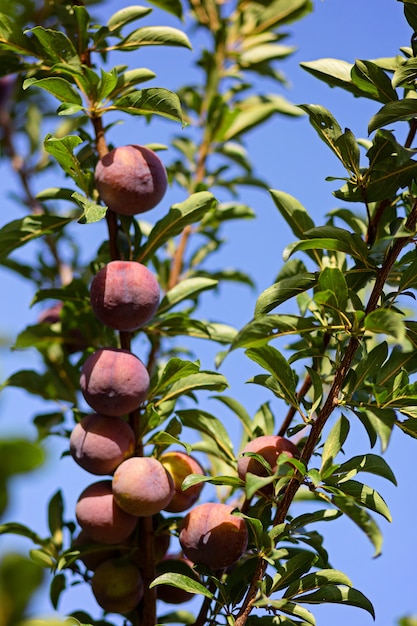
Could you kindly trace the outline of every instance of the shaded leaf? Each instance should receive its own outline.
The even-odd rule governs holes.
[[[272,374],[273,378],[277,381],[283,398],[291,405],[297,407],[298,403],[296,396],[296,383],[294,373],[287,361],[278,350],[271,346],[265,346],[257,348],[250,348],[244,353],[252,360]]]
[[[320,473],[324,474],[329,467],[333,465],[334,460],[342,448],[348,435],[350,428],[349,422],[343,414],[333,426],[325,441],[322,454],[322,460]]]
[[[287,223],[292,230],[295,236],[301,239],[304,239],[304,233],[315,226],[314,222],[302,204],[294,197],[284,192],[276,190],[272,190],[270,191],[272,199]]]
[[[60,231],[65,226],[71,222],[73,218],[66,218],[50,215],[43,214],[41,215],[29,215],[21,219],[15,220],[7,224],[0,229],[0,256],[5,257],[16,249],[37,238]]]
[[[26,79],[23,84],[23,89],[26,89],[32,85],[45,90],[52,94],[60,101],[69,103],[82,104],[82,100],[80,95],[65,78],[58,77],[50,77],[41,79],[32,78]]]
[[[284,593],[284,597],[291,598],[299,594],[329,585],[344,585],[348,587],[352,587],[352,582],[345,574],[337,570],[331,569],[323,569],[316,572],[304,576],[298,580],[295,580]],[[299,598],[296,599],[298,602]]]
[[[157,313],[159,315],[163,312],[170,309],[180,302],[187,299],[194,299],[196,295],[205,290],[216,288],[218,281],[210,278],[200,277],[191,277],[193,278],[188,278],[181,281],[166,293],[159,306]]]
[[[354,84],[367,94],[369,98],[385,103],[398,100],[397,94],[394,88],[397,84],[391,81],[390,77],[374,62],[365,60],[357,60],[351,71],[351,77]]]
[[[227,430],[221,421],[206,411],[190,409],[180,410],[176,412],[182,423],[186,427],[192,428],[207,435],[214,440],[226,459],[233,462],[233,467],[235,464],[235,456],[233,450],[233,446]]]
[[[372,454],[368,454],[362,455],[355,456],[339,466],[336,472],[338,474],[345,474],[350,477],[359,472],[365,472],[380,476],[387,479],[395,485],[397,485],[396,479],[390,467],[382,457]]]
[[[401,314],[393,310],[380,308],[371,312],[365,317],[364,326],[365,330],[379,334],[385,334],[394,337],[399,342],[403,341],[405,334],[404,318]]]
[[[88,178],[76,156],[74,154],[74,150],[83,140],[77,136],[67,136],[62,138],[58,138],[49,134],[45,137],[44,144],[45,150],[55,158],[61,166],[66,174],[73,178],[77,185],[87,194],[88,192]]]
[[[368,132],[369,134],[378,129],[396,122],[403,121],[408,121],[417,116],[417,100],[412,98],[402,100],[388,103],[381,108],[371,119],[368,126]]]

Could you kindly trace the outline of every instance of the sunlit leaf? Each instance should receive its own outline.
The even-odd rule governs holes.
[[[173,586],[193,594],[199,594],[213,599],[213,593],[200,583],[197,581],[185,575],[176,573],[165,573],[156,578],[150,583],[149,588],[152,588],[161,584]]]
[[[146,88],[148,89],[136,90],[113,101],[113,105],[107,108],[121,110],[133,115],[146,115],[155,114],[178,122],[183,123],[183,119],[181,103],[176,93],[163,88]]]

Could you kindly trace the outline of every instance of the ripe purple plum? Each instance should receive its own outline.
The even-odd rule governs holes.
[[[291,458],[299,458],[299,451],[296,445],[290,440],[283,437],[272,435],[265,435],[256,438],[246,444],[242,451],[243,455],[247,452],[256,453],[266,460],[271,467],[273,473],[277,468],[277,461],[280,454],[284,453]],[[260,476],[268,476],[268,471],[258,460],[250,456],[241,456],[238,460],[238,474],[241,479],[245,480],[247,472]],[[259,490],[266,494],[271,494],[273,490],[273,485],[267,485]]]
[[[83,365],[80,380],[80,387],[85,400],[96,412],[104,415],[120,417],[131,412],[139,407],[146,397],[149,389],[149,375],[144,365],[139,358],[127,350],[115,348],[102,348],[90,355]]]
[[[181,451],[171,451],[163,454],[159,459],[172,477],[174,484],[174,494],[170,502],[164,509],[169,512],[181,512],[190,508],[198,499],[204,484],[205,483],[201,483],[194,485],[183,491],[181,486],[185,478],[190,474],[195,474],[204,475],[204,470],[195,458]]]
[[[149,211],[161,201],[167,189],[167,176],[165,168],[162,162],[155,152],[143,146],[131,144],[126,146],[116,147],[98,161],[95,171],[95,181],[97,189],[103,202],[113,211],[118,214],[130,216]]]
[[[120,464],[113,475],[113,494],[116,502],[121,509],[132,515],[143,517],[154,515],[166,507],[172,498],[174,491],[173,481],[169,473],[157,459],[150,457],[132,457]]]
[[[114,613],[125,614],[135,609],[143,597],[144,587],[142,576],[138,567],[127,559],[115,559],[108,560],[100,564],[96,569],[92,577],[91,582],[92,590],[97,602],[105,611]]]
[[[158,576],[165,573],[175,573],[184,575],[199,582],[200,578],[198,574],[193,568],[192,562],[181,554],[170,554],[165,557],[165,559],[158,564],[156,570]],[[156,585],[157,595],[158,599],[166,603],[175,604],[181,604],[190,600],[194,594],[173,586],[164,584]]]
[[[180,543],[185,556],[196,564],[203,564],[214,570],[228,567],[240,559],[246,550],[248,541],[248,530],[244,519],[232,514],[233,506],[221,503],[206,502],[197,506],[190,510],[184,519],[179,536]]]
[[[103,324],[119,331],[133,331],[150,321],[155,314],[159,304],[160,296],[159,284],[154,274],[143,264],[133,261],[111,261],[99,271],[93,279],[90,289],[90,300],[92,308],[96,316]]]
[[[112,480],[103,480],[87,486],[78,498],[75,512],[78,523],[91,539],[94,542],[110,545],[124,542],[135,530],[137,523],[137,518],[122,510],[115,501],[112,492]]]
[[[106,416],[98,414],[91,414],[85,416],[74,428],[71,434],[69,442],[70,446],[70,452],[74,460],[85,470],[96,475],[112,474],[119,464],[127,458],[133,455],[135,450],[136,440],[133,430],[123,418]]]

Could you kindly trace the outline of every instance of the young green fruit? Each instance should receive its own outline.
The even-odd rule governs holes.
[[[91,580],[92,591],[98,603],[105,611],[110,612],[125,614],[135,609],[143,597],[144,591],[143,579],[139,568],[131,562],[125,559],[119,559],[115,558],[101,563],[95,570]]]
[[[148,211],[153,208],[162,200],[167,188],[167,177],[165,168],[158,156],[151,150],[143,146],[130,144],[113,149],[98,161],[95,171],[95,181],[97,189],[103,202],[113,211],[118,214],[130,216]]]

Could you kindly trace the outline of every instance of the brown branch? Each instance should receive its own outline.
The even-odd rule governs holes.
[[[349,371],[356,352],[360,344],[359,338],[351,337],[341,363],[336,372],[333,383],[326,400],[317,418],[313,423],[308,437],[301,455],[301,459],[307,466],[318,442],[323,429],[334,410],[338,405],[338,398]],[[389,274],[401,251],[413,237],[410,233],[410,237],[396,239],[379,271],[366,308],[366,315],[376,309]],[[258,591],[258,585],[267,570],[267,562],[260,559],[259,564],[235,622],[235,626],[244,626],[253,607]],[[277,509],[274,524],[276,525],[285,521],[288,511],[301,484],[302,478],[297,471],[291,480]],[[417,222],[417,201],[406,221],[406,228],[414,233]]]

